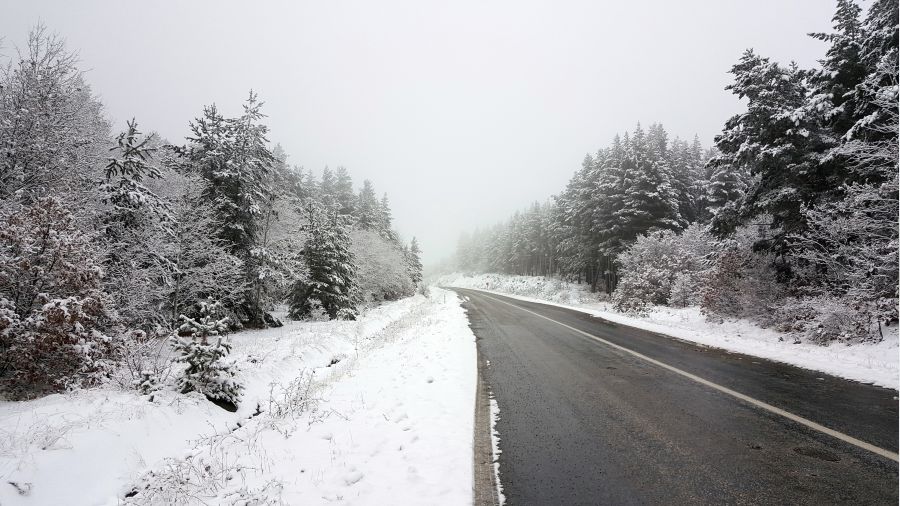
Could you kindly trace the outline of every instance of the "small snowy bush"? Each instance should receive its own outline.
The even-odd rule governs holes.
[[[662,305],[670,303],[677,280],[676,302],[685,302],[685,291],[698,285],[700,279],[707,267],[707,258],[714,250],[716,243],[714,239],[697,225],[692,225],[679,234],[671,231],[659,231],[640,236],[632,246],[618,257],[622,277],[613,295],[612,301],[615,308],[620,311],[636,314],[644,313],[650,305]]]
[[[114,333],[115,314],[109,310],[109,296],[102,289],[103,272],[96,260],[99,256],[92,247],[91,238],[79,230],[72,215],[55,199],[45,197],[0,219],[0,385],[10,398],[21,399],[63,390],[69,387],[95,384],[107,377],[121,350],[120,342],[109,335]]]
[[[878,322],[871,314],[858,310],[839,297],[820,296],[803,298],[786,298],[778,306],[773,315],[773,324],[776,329],[807,341],[824,345],[833,342],[877,342],[883,339],[879,331]]]
[[[773,312],[784,295],[784,286],[777,282],[773,256],[752,251],[751,244],[759,240],[759,231],[754,227],[743,227],[735,233],[734,237],[722,242],[709,270],[705,275],[701,291],[702,295],[701,307],[708,316],[714,319],[725,317],[749,318],[764,326],[773,325]]]
[[[202,302],[200,309],[200,320],[182,316],[183,323],[178,332],[190,334],[188,338],[173,336],[172,341],[174,351],[176,355],[173,361],[187,365],[175,383],[181,393],[198,392],[211,399],[222,401],[237,405],[244,387],[236,380],[236,366],[225,358],[231,352],[231,345],[221,334],[228,329],[228,318],[217,318],[219,304],[211,302]],[[216,342],[211,342],[210,338],[214,338]]]
[[[397,245],[385,239],[375,232],[367,230],[354,230],[351,235],[352,243],[351,250],[357,266],[358,287],[363,300],[368,303],[395,300],[412,295],[415,291],[415,286],[409,272],[408,262]]]

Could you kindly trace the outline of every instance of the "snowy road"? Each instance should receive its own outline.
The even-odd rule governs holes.
[[[469,299],[465,305],[478,341],[479,360],[490,361],[484,375],[502,411],[497,427],[501,440],[500,477],[508,504],[769,504],[898,503],[896,391],[852,382],[779,363],[703,347],[597,319],[580,312],[460,288],[456,291]]]

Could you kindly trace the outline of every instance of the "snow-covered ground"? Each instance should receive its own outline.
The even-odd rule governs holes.
[[[284,328],[234,333],[231,338],[246,389],[237,413],[228,413],[199,396],[159,391],[152,402],[136,393],[107,388],[55,395],[32,401],[0,403],[0,504],[61,505],[202,503],[207,504],[470,504],[472,495],[472,435],[477,353],[466,316],[454,294],[434,289],[429,297],[418,296],[372,309],[355,322],[287,323]]]
[[[732,319],[719,323],[707,320],[697,307],[685,308],[655,307],[644,318],[626,315],[613,310],[609,303],[599,300],[597,295],[590,293],[587,286],[569,283],[556,279],[538,277],[485,274],[470,276],[455,274],[437,279],[436,286],[474,288],[527,300],[547,303],[579,310],[614,322],[640,328],[696,343],[791,364],[849,379],[897,389],[900,382],[900,351],[897,326],[884,329],[885,340],[876,344],[849,344],[837,343],[826,346],[802,342],[794,345],[795,338],[776,331],[759,327],[748,320]]]

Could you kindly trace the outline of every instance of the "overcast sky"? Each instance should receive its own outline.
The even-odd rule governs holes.
[[[236,114],[251,87],[265,102],[271,141],[283,144],[293,163],[319,171],[325,166],[347,166],[357,184],[371,178],[378,192],[388,192],[398,230],[407,239],[415,234],[423,245],[427,265],[453,252],[459,232],[502,220],[515,210],[560,191],[587,153],[607,144],[616,133],[642,123],[662,122],[672,136],[691,137],[697,133],[706,146],[741,104],[723,88],[729,83],[728,70],[748,46],[777,60],[809,66],[822,56],[824,45],[804,34],[829,29],[834,3],[826,0],[688,0],[548,2],[503,1],[430,1],[212,2],[110,2],[29,0],[4,2],[0,23],[6,55],[23,42],[30,26],[41,20],[78,51],[90,82],[119,128],[133,115],[145,130],[155,130],[173,141],[182,139],[203,105],[215,102],[225,113]]]

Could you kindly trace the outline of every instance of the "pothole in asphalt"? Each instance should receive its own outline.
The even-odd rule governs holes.
[[[809,447],[797,447],[793,450],[799,454],[806,456],[811,457],[830,462],[837,462],[841,460],[837,455],[826,450]]]

